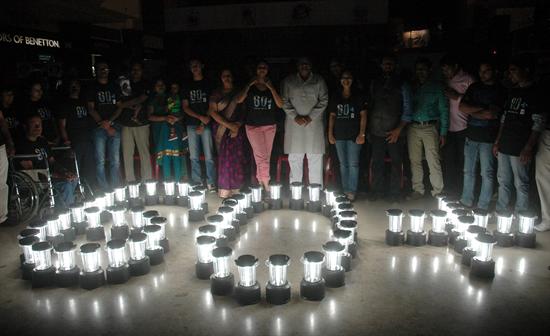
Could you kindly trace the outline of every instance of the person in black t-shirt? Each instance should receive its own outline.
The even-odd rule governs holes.
[[[57,119],[62,142],[64,145],[71,146],[75,154],[82,177],[89,183],[95,185],[95,165],[90,163],[94,162],[94,152],[91,134],[95,124],[92,118],[89,114],[84,99],[80,99],[81,86],[79,80],[71,80],[69,83],[69,97],[58,107],[56,118]]]
[[[45,159],[47,158],[53,181],[53,186],[60,200],[64,206],[68,206],[74,203],[74,191],[77,185],[76,176],[56,162],[52,154],[50,146],[48,142],[42,135],[42,121],[40,115],[27,115],[24,125],[25,129],[25,134],[16,145],[16,150],[18,154],[38,154],[40,157],[29,160],[22,160],[18,163],[23,170],[46,169]]]
[[[120,185],[120,180],[119,172],[120,166],[120,157],[121,129],[120,125],[116,121],[125,105],[119,102],[120,94],[120,90],[114,83],[109,80],[109,65],[103,61],[96,64],[96,80],[88,90],[86,97],[88,111],[98,126],[92,132],[92,136],[96,162],[96,170],[98,186],[104,190]],[[105,154],[109,155],[110,187],[107,182],[105,170]]]
[[[366,102],[366,98],[352,92],[353,74],[347,70],[342,73],[340,84],[342,88],[341,93],[332,97],[328,107],[329,116],[328,139],[331,144],[335,144],[340,164],[341,179],[343,190],[350,200],[354,200],[357,189],[359,170],[359,156],[361,147],[365,142],[365,136],[367,119]]]
[[[480,170],[482,181],[477,207],[482,209],[487,210],[493,194],[493,188],[495,168],[495,160],[492,154],[492,147],[498,132],[500,116],[505,97],[505,89],[495,80],[495,71],[491,62],[482,62],[479,67],[479,73],[480,81],[470,85],[464,95],[460,103],[459,108],[462,112],[468,114],[468,120],[464,150],[464,174],[462,195],[460,201],[463,205],[471,208],[474,204],[474,191],[476,180],[476,167],[478,160],[480,163]]]
[[[283,107],[283,101],[268,76],[269,66],[266,61],[259,61],[256,67],[256,76],[244,89],[236,98],[236,103],[244,103],[246,109],[245,128],[248,139],[252,149],[256,165],[256,177],[259,183],[267,190],[269,190],[270,174],[270,162],[272,149],[276,131],[276,112]]]
[[[509,93],[503,108],[503,113],[498,134],[493,147],[493,153],[498,159],[498,169],[497,176],[499,185],[497,205],[497,211],[507,210],[510,205],[512,190],[516,189],[516,199],[515,208],[516,212],[528,210],[529,206],[530,166],[539,134],[544,130],[544,114],[541,94],[533,82],[533,69],[534,65],[531,59],[525,55],[516,56],[510,63],[508,69],[511,82],[516,85]]]
[[[190,70],[194,79],[184,86],[182,97],[183,110],[187,116],[186,120],[191,166],[192,170],[191,174],[191,178],[193,182],[197,183],[202,181],[200,161],[201,148],[204,154],[206,167],[207,185],[210,192],[216,192],[216,169],[214,161],[214,147],[210,123],[211,119],[208,115],[209,103],[209,99],[211,92],[211,87],[209,82],[204,78],[203,71],[204,64],[199,60],[194,59],[189,62]]]
[[[20,122],[16,115],[16,111],[14,108],[14,89],[10,87],[3,87],[1,94],[0,110],[2,113],[7,127],[10,133],[12,141],[22,134],[18,134],[18,130],[21,130],[20,126]]]
[[[8,155],[14,155],[14,143],[12,135],[10,131],[9,123],[6,117],[6,112],[10,112],[13,101],[13,90],[10,88],[2,88],[1,93],[1,97],[2,99],[0,107],[0,225],[7,221],[8,209],[8,188],[7,184],[8,170]]]
[[[44,136],[51,145],[56,145],[59,141],[59,137],[53,112],[48,102],[43,98],[44,94],[42,84],[39,82],[33,82],[30,87],[30,93],[29,100],[24,104],[22,116],[23,120],[28,116],[38,114],[42,119]]]

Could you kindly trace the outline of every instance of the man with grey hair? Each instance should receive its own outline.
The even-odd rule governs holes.
[[[305,154],[308,160],[309,174],[309,183],[323,184],[322,170],[323,156],[325,150],[324,121],[323,114],[328,104],[328,92],[326,83],[320,75],[312,73],[312,67],[309,59],[304,57],[298,60],[297,67],[297,73],[289,76],[283,81],[282,88],[283,108],[286,114],[284,146],[284,150],[288,155],[288,160],[290,167],[290,182],[302,182],[303,170],[303,159]]]

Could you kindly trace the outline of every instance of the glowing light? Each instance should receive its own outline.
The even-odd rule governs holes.
[[[439,257],[435,257],[432,262],[432,267],[434,275],[435,274],[437,274],[439,270]]]
[[[522,257],[519,262],[518,267],[518,271],[520,275],[523,275],[525,273],[526,269],[526,262],[525,258]]]
[[[418,268],[418,258],[415,256],[413,256],[411,260],[410,266],[411,270],[412,273],[416,273],[416,272]]]

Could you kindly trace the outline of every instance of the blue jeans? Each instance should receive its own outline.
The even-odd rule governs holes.
[[[93,130],[93,140],[95,152],[96,166],[96,170],[98,186],[104,190],[109,189],[109,184],[107,183],[105,171],[105,159],[107,153],[108,155],[110,179],[111,183],[111,187],[117,187],[120,183],[120,156],[121,134],[120,128],[116,128],[116,132],[114,136],[109,136],[106,130],[100,127]]]
[[[495,160],[492,151],[493,143],[476,142],[467,138],[464,147],[464,164],[463,187],[461,199],[462,203],[468,206],[472,206],[474,202],[474,191],[476,180],[476,166],[479,160],[480,166],[480,172],[482,179],[481,189],[478,201],[477,207],[486,210],[488,209],[493,193],[493,181],[495,170]]]
[[[527,210],[529,206],[529,171],[530,163],[526,164],[521,164],[519,156],[512,156],[498,152],[498,170],[497,175],[499,186],[498,192],[497,211],[508,209],[513,189],[515,186],[516,194],[515,212]]]
[[[58,180],[53,182],[53,186],[56,192],[56,204],[60,203],[63,207],[67,207],[73,204],[75,199],[74,192],[77,186],[77,180],[70,181],[66,180]]]
[[[359,156],[362,145],[356,144],[355,141],[349,140],[337,140],[335,144],[339,161],[342,186],[344,193],[355,193],[358,185],[359,167]]]
[[[206,167],[207,181],[208,185],[214,185],[216,181],[216,169],[213,156],[213,141],[211,127],[205,127],[202,134],[197,134],[196,131],[197,126],[187,126],[187,129],[191,166],[192,171],[191,176],[192,181],[196,183],[202,181],[200,160],[201,146],[202,144],[202,151],[204,154]]]

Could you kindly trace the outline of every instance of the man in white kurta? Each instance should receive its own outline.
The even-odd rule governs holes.
[[[298,73],[289,76],[283,81],[282,90],[283,108],[286,114],[284,146],[284,150],[288,155],[288,160],[290,167],[290,182],[302,182],[303,172],[303,159],[305,154],[308,160],[309,176],[309,183],[317,183],[323,186],[323,176],[322,172],[323,156],[325,149],[324,112],[328,104],[328,91],[324,79],[319,75],[312,73],[311,68],[311,62],[304,57],[297,62]]]

